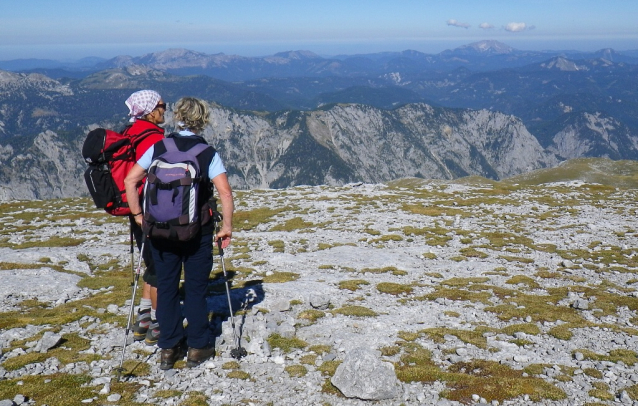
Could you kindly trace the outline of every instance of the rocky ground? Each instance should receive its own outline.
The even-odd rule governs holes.
[[[301,187],[236,193],[235,240],[224,256],[232,278],[236,330],[248,355],[238,361],[229,356],[235,346],[217,255],[209,302],[218,355],[198,368],[188,369],[180,362],[169,372],[159,370],[158,349],[130,340],[125,352],[125,374],[117,381],[130,298],[128,284],[97,285],[111,274],[130,281],[127,223],[92,210],[86,200],[3,204],[0,243],[0,345],[0,405],[44,404],[46,385],[65,385],[63,377],[79,379],[72,397],[85,404],[264,405],[416,405],[488,404],[497,405],[539,405],[638,404],[638,275],[638,238],[636,190],[575,182],[533,186],[475,181],[447,183],[406,180],[387,185],[354,184],[341,187]],[[55,324],[37,315],[57,310]]]

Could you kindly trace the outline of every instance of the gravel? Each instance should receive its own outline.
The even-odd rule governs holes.
[[[338,373],[339,382],[348,381],[348,393],[362,393],[356,366],[372,354],[378,359],[364,364],[386,372],[399,357],[381,356],[380,348],[395,345],[401,334],[437,327],[458,330],[474,330],[478,325],[500,329],[512,324],[531,323],[539,328],[540,334],[517,333],[512,336],[500,333],[485,333],[487,349],[474,345],[448,333],[440,341],[421,333],[413,342],[432,352],[432,360],[443,370],[457,363],[480,359],[492,360],[518,370],[532,364],[545,364],[541,378],[566,392],[565,400],[532,402],[527,395],[499,402],[474,393],[469,403],[495,405],[573,405],[604,401],[588,396],[595,382],[605,382],[615,399],[613,403],[638,405],[627,389],[638,384],[636,365],[587,358],[585,350],[604,355],[616,349],[637,350],[636,310],[620,305],[613,314],[601,315],[594,298],[573,291],[557,305],[574,309],[593,325],[570,329],[570,339],[559,339],[548,333],[564,321],[541,321],[532,316],[504,321],[485,308],[505,303],[496,296],[489,298],[489,304],[440,297],[434,300],[417,300],[453,278],[487,277],[490,285],[546,296],[548,289],[575,285],[590,286],[610,285],[609,291],[621,297],[634,297],[637,268],[599,272],[611,266],[601,261],[578,258],[565,259],[550,250],[510,252],[503,247],[476,248],[488,255],[457,260],[461,249],[469,246],[461,240],[473,236],[472,247],[490,243],[481,232],[517,232],[539,244],[554,244],[560,250],[604,251],[611,246],[623,247],[624,256],[636,256],[637,238],[635,218],[626,214],[637,210],[635,191],[618,190],[611,193],[612,203],[595,205],[591,199],[571,205],[572,212],[537,201],[539,194],[559,200],[578,198],[583,192],[583,183],[558,183],[539,188],[510,191],[500,202],[487,201],[468,208],[457,206],[460,200],[483,195],[488,186],[436,182],[404,189],[377,185],[359,184],[340,187],[303,187],[238,193],[237,208],[243,211],[266,207],[288,209],[250,231],[236,231],[234,244],[225,252],[228,269],[245,267],[254,269],[245,279],[266,281],[232,289],[233,309],[244,311],[235,317],[236,331],[249,355],[239,361],[240,367],[251,379],[229,378],[230,351],[236,347],[223,289],[216,289],[209,299],[209,309],[216,314],[211,327],[216,329],[216,357],[194,369],[159,370],[159,349],[129,339],[125,359],[149,364],[150,372],[142,377],[124,377],[140,384],[135,401],[156,404],[179,404],[184,398],[156,399],[157,391],[203,392],[211,404],[292,405],[303,404],[362,405],[461,405],[442,397],[446,382],[396,382],[396,389],[375,388],[383,394],[375,401],[339,396],[321,390],[329,377],[320,370],[325,362],[348,360],[349,374]],[[80,221],[69,233],[92,237],[78,247],[12,249],[0,248],[1,261],[33,264],[45,257],[74,273],[59,272],[54,266],[0,271],[0,312],[14,311],[22,301],[34,298],[53,306],[99,293],[76,286],[82,274],[91,273],[86,264],[77,259],[79,253],[97,261],[112,256],[128,267],[128,231],[124,221],[100,227],[88,221]],[[119,354],[108,359],[62,365],[55,357],[11,371],[0,368],[0,379],[19,379],[24,375],[90,374],[95,396],[82,402],[95,405],[99,396],[114,404],[122,397],[111,389],[124,337],[124,326],[86,316],[61,327],[60,333],[40,335],[50,326],[29,326],[0,330],[1,362],[32,351],[47,352],[65,333],[76,333],[90,340],[89,354]],[[449,240],[443,245],[427,245],[422,237],[402,232],[407,227],[445,229]],[[305,341],[309,346],[286,353],[268,343],[267,338],[274,334]],[[400,209],[408,205],[448,207],[451,214],[428,216]],[[414,291],[396,295],[380,293],[376,284],[383,282],[410,284]],[[375,311],[376,317],[347,316],[333,311],[353,304]],[[315,225],[295,230],[272,230],[298,217]],[[369,283],[354,292],[338,287],[344,279],[363,279]],[[0,400],[0,405],[40,404],[16,392],[15,398]],[[112,303],[100,312],[127,315],[129,303]],[[507,282],[515,275],[526,276],[538,284],[537,288]],[[283,272],[295,273],[299,278],[278,284],[267,281]],[[54,222],[37,230],[42,238],[60,232]],[[285,368],[302,365],[307,369],[304,376],[292,376]],[[310,310],[323,313],[315,322],[300,316]],[[538,278],[539,268],[564,277]],[[390,266],[402,272],[364,272],[366,268],[379,270]],[[554,212],[547,221],[538,221],[538,213]],[[327,346],[328,352],[311,352],[310,346]],[[12,341],[27,340],[26,345],[11,349]],[[583,372],[590,369],[600,371],[602,379]],[[284,241],[284,253],[271,242]],[[473,212],[471,216],[459,215],[455,209]],[[525,258],[530,261],[513,261],[507,256]],[[374,378],[361,384],[369,390]],[[514,339],[528,341],[523,345],[512,343]],[[559,379],[571,370],[570,379]],[[308,364],[307,355],[316,357]],[[615,287],[630,287],[628,292]]]

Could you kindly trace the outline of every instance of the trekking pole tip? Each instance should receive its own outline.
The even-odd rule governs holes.
[[[247,356],[247,352],[245,348],[241,347],[239,347],[231,350],[230,354],[232,358],[239,360],[244,357]]]

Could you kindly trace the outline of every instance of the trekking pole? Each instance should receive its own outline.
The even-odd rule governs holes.
[[[126,349],[127,345],[127,340],[130,328],[133,315],[136,290],[138,285],[139,277],[141,272],[142,254],[146,240],[146,236],[143,236],[143,238],[137,268],[134,276],[134,280],[133,289],[127,322],[125,331],[124,342],[122,350],[119,368],[117,368],[117,379],[119,382],[123,369],[123,363]]]
[[[231,350],[230,354],[232,358],[239,360],[243,357],[247,356],[247,352],[240,344],[240,338],[237,333],[235,324],[234,319],[234,312],[233,312],[227,273],[226,271],[224,259],[224,253],[222,247],[222,242],[221,238],[218,238],[217,242],[224,278],[225,286],[230,314],[230,319],[233,332],[233,336],[235,345],[235,348]],[[216,212],[214,214],[214,221],[218,224],[222,217],[220,213]]]
[[[134,225],[130,224],[130,265],[132,278],[131,285],[132,287],[134,284],[135,275],[134,262],[134,239],[133,226]]]

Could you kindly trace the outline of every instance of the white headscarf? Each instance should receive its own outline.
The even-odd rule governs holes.
[[[138,118],[150,113],[154,110],[161,98],[160,94],[152,90],[141,90],[133,93],[125,102],[125,103],[129,109],[129,116],[131,116],[130,122],[134,122]]]

